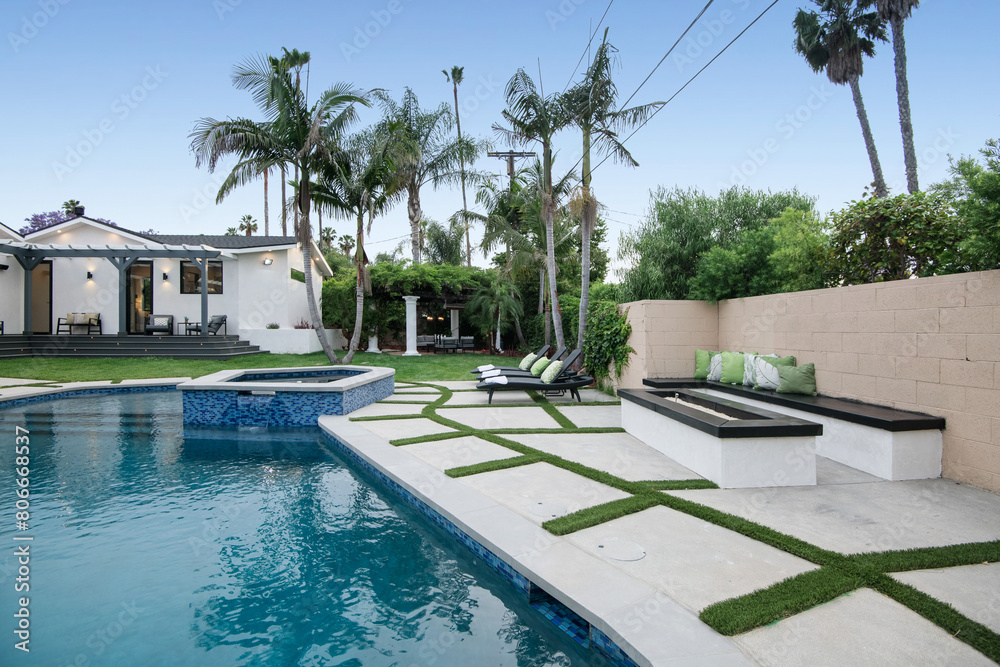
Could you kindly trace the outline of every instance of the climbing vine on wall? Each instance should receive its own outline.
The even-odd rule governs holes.
[[[610,301],[593,302],[588,313],[588,326],[584,348],[585,366],[599,381],[611,378],[610,370],[613,365],[613,378],[619,378],[629,362],[629,356],[636,351],[628,344],[632,329],[627,320],[627,312],[619,314],[617,303]]]

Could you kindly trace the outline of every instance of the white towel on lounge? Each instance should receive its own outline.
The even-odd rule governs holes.
[[[491,364],[486,364],[488,365],[482,365],[478,367],[477,368],[477,372],[482,372],[491,370],[495,368],[495,366]]]
[[[501,370],[497,368],[490,370],[488,370],[482,373],[481,377],[482,379],[495,377],[501,374]]]
[[[508,378],[502,375],[498,375],[487,378],[483,380],[485,383],[492,384],[504,385],[508,383]]]

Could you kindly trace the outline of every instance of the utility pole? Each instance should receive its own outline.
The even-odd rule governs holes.
[[[487,157],[494,157],[507,160],[507,170],[510,181],[510,186],[513,190],[514,164],[514,159],[519,158],[536,157],[536,152],[523,152],[507,151],[505,152],[488,152]]]

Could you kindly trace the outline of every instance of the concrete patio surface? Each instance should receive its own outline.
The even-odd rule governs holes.
[[[466,436],[445,440],[407,445],[405,451],[412,454],[443,471],[453,468],[519,456],[519,453],[501,446],[474,436]]]
[[[945,602],[950,604],[962,613],[996,632],[1000,633],[1000,563],[981,564],[930,570],[921,570],[891,574],[894,578]]]
[[[453,433],[454,429],[439,424],[429,419],[421,418],[362,422],[365,428],[374,434],[389,441],[400,439],[412,438],[435,434]]]
[[[505,437],[522,444],[612,474],[629,481],[676,480],[701,479],[697,474],[626,433],[601,433],[567,434],[554,433],[550,434],[512,434]]]
[[[621,414],[620,407],[616,405],[604,406],[559,405],[558,410],[578,427],[583,428],[608,427],[621,428]]]
[[[492,406],[480,408],[441,408],[436,411],[438,415],[446,419],[452,420],[473,428],[486,430],[491,429],[526,428],[549,428],[556,429],[560,428],[559,424],[540,407],[507,407]]]
[[[456,392],[444,403],[449,406],[460,405],[488,405],[488,394],[483,391],[463,391]],[[526,391],[520,390],[509,390],[494,393],[492,404],[497,405],[526,404],[533,404],[533,401]]]

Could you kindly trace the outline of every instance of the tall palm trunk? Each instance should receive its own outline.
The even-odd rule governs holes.
[[[861,126],[873,173],[876,198],[884,198],[888,196],[888,191],[883,174],[861,93],[858,76],[853,76],[849,82],[856,107],[857,113]]]
[[[545,222],[546,238],[547,266],[552,320],[557,346],[561,348],[565,346],[565,340],[557,292],[556,275],[554,227],[554,220],[555,204],[553,198],[552,176],[551,172],[552,162],[551,147],[546,143],[543,147],[543,176],[544,190],[542,198],[542,210]]]
[[[296,210],[301,209],[302,215],[298,238],[302,248],[304,281],[306,290],[306,298],[311,321],[323,351],[331,364],[338,364],[340,361],[325,334],[321,315],[315,295],[313,280],[312,246],[309,222],[310,195],[309,191],[308,174],[304,171],[305,182],[300,182],[298,193]]]
[[[582,165],[583,173],[582,184],[583,198],[581,216],[581,297],[579,307],[578,334],[577,349],[583,349],[587,324],[587,314],[589,307],[589,291],[591,258],[590,239],[596,216],[596,201],[591,197],[590,185],[592,176],[590,166],[591,161],[590,150],[591,139],[589,127],[585,127],[583,131],[583,160]]]
[[[465,233],[467,248],[467,266],[471,268],[471,252],[470,227],[467,212],[467,204],[465,183],[464,156],[460,156],[461,185],[463,204],[463,221],[465,228]],[[462,137],[460,121],[459,108],[457,96],[457,81],[453,85],[457,132],[460,145]]]
[[[919,190],[917,167],[917,159],[915,151],[909,98],[906,53],[904,31],[904,19],[900,16],[895,16],[891,22],[895,63],[896,84],[898,105],[908,191],[911,195]]]
[[[344,363],[350,363],[359,347],[363,322],[364,302],[364,271],[363,228],[364,212],[362,207],[358,214],[355,260],[357,267],[356,302],[356,318],[355,327],[349,345],[348,352],[344,359]]]
[[[419,264],[421,260],[420,225],[422,214],[420,199],[419,187],[411,183],[408,187],[407,211],[410,223],[411,231],[411,246],[412,258],[414,265]]]
[[[268,185],[268,178],[269,170],[264,170],[264,175],[264,235],[269,236],[269,218]]]
[[[287,181],[285,168],[283,164],[281,167],[281,203],[282,235],[287,237],[287,209],[286,205],[287,201],[286,196],[286,181]]]
[[[293,211],[294,217],[294,232],[297,237],[300,235],[300,215],[299,208],[295,207]],[[296,182],[300,182],[299,175],[299,169],[296,165],[294,172],[294,177]]]

